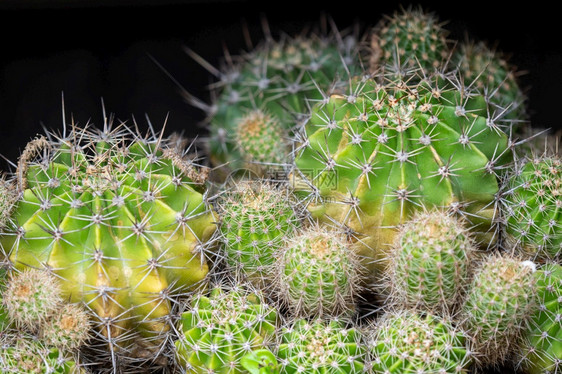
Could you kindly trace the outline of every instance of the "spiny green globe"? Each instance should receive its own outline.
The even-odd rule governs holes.
[[[390,312],[385,314],[368,337],[367,345],[372,357],[372,368],[374,374],[411,374],[428,373],[449,374],[468,373],[473,361],[465,333],[453,325],[451,321],[431,314],[419,315],[413,310],[403,310],[398,312]]]
[[[304,319],[298,319],[281,330],[280,341],[277,352],[281,369],[280,374],[295,374],[299,373],[322,374],[357,374],[365,372],[366,351],[362,345],[360,333],[354,328],[349,328],[342,322],[335,319],[328,321],[317,319],[310,322]]]
[[[558,373],[562,368],[562,266],[554,263],[547,263],[538,269],[535,274],[537,294],[537,307],[524,334],[524,342],[520,354],[520,364],[529,374],[539,374]]]
[[[188,306],[188,310],[182,314],[180,324],[181,338],[175,342],[177,360],[182,369],[189,373],[205,374],[209,373],[222,374],[246,373],[241,364],[243,357],[255,350],[267,349],[275,334],[278,317],[276,309],[264,302],[261,296],[239,286],[235,286],[230,289],[223,287],[214,287],[209,296],[201,294],[195,295]]]
[[[337,33],[333,36],[323,36],[312,34],[294,38],[286,37],[279,41],[266,41],[247,54],[243,55],[239,61],[220,74],[221,80],[218,84],[217,101],[213,103],[211,114],[209,147],[212,162],[216,165],[228,163],[229,168],[234,170],[247,166],[247,159],[260,161],[263,148],[274,150],[275,158],[269,162],[288,161],[282,159],[282,155],[288,153],[289,149],[282,146],[282,139],[271,136],[263,137],[258,148],[241,141],[240,134],[247,138],[249,134],[242,134],[242,128],[246,123],[245,119],[256,110],[266,113],[271,122],[275,124],[276,130],[269,128],[269,132],[275,131],[278,135],[289,134],[295,123],[295,119],[303,116],[307,111],[309,101],[322,99],[324,91],[330,91],[334,82],[339,77],[347,78],[347,71],[357,69],[358,61],[356,57],[357,42],[353,36],[343,37]],[[256,160],[256,148],[260,151]]]
[[[29,143],[20,158],[17,173],[20,196],[11,218],[10,226],[0,236],[0,255],[19,270],[29,268],[48,269],[58,277],[63,297],[72,302],[83,302],[89,310],[112,360],[118,354],[129,356],[131,346],[141,345],[156,355],[171,332],[170,315],[176,299],[197,287],[205,278],[209,270],[210,238],[216,229],[216,216],[206,203],[204,179],[192,160],[184,156],[182,151],[168,145],[162,136],[142,137],[123,124],[113,127],[109,124],[102,130],[75,127],[59,136],[53,133],[37,138]]]
[[[365,260],[365,265],[376,271],[395,239],[397,227],[422,208],[440,207],[465,216],[470,227],[479,234],[478,240],[485,246],[496,238],[490,228],[495,212],[496,195],[499,189],[496,168],[510,160],[509,138],[489,114],[485,98],[456,88],[448,82],[438,83],[424,82],[412,85],[399,81],[382,85],[369,78],[357,78],[351,82],[349,91],[342,95],[334,95],[313,107],[311,117],[298,137],[294,172],[290,182],[308,204],[312,215],[324,221],[344,225],[357,239],[356,248]]]
[[[537,260],[558,259],[562,251],[562,162],[558,156],[545,156],[527,159],[518,164],[508,180],[505,193],[504,205],[505,209],[507,241],[509,245],[520,248],[522,252]]]

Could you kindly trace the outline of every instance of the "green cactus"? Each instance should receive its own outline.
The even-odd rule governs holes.
[[[466,86],[470,86],[475,88],[479,92],[490,97],[490,102],[496,106],[498,110],[506,111],[505,118],[511,120],[515,124],[514,128],[519,128],[522,122],[526,121],[527,117],[525,105],[525,96],[519,85],[517,78],[518,73],[514,66],[511,66],[503,54],[493,49],[491,49],[483,42],[468,42],[460,43],[452,57],[452,63],[457,69]]]
[[[361,336],[355,328],[346,327],[344,323],[335,319],[330,321],[316,320],[310,322],[304,319],[299,319],[281,330],[280,341],[277,354],[281,367],[280,374],[308,373],[313,374],[352,374],[364,373],[366,369],[365,364],[366,352],[361,343]]]
[[[64,303],[41,327],[39,334],[40,338],[45,344],[65,350],[75,350],[85,344],[90,337],[91,324],[87,311],[81,305]]]
[[[241,359],[241,364],[243,368],[247,370],[251,374],[279,374],[279,365],[276,357],[271,351],[266,349],[259,350],[253,351],[248,354]]]
[[[521,341],[521,335],[535,308],[534,263],[527,261],[523,261],[503,255],[490,255],[483,263],[475,274],[462,309],[463,326],[471,338],[472,342],[472,348],[481,366],[502,364],[516,350]]]
[[[453,325],[450,320],[429,314],[419,316],[415,311],[404,310],[397,312],[389,312],[383,315],[367,338],[367,346],[371,355],[373,374],[407,374],[430,373],[450,374],[467,373],[473,361],[465,333]]]
[[[49,269],[58,277],[63,297],[73,303],[82,302],[88,307],[109,360],[125,365],[130,362],[146,361],[147,351],[152,361],[172,332],[171,313],[175,300],[196,287],[205,279],[209,269],[209,240],[215,231],[215,215],[206,203],[203,173],[199,173],[192,160],[167,143],[161,134],[144,138],[123,123],[115,127],[107,122],[102,131],[73,125],[71,131],[64,130],[61,136],[50,132],[47,137],[41,136],[29,143],[21,156],[16,174],[21,195],[11,217],[12,224],[0,236],[0,257],[9,261],[15,269],[23,270],[27,268]],[[132,352],[139,357],[130,357]]]
[[[560,223],[561,219],[562,205],[561,191],[562,185],[562,162],[558,156],[532,157],[522,161],[515,166],[515,171],[507,179],[506,187],[504,189],[504,204],[506,236],[508,247],[517,247],[524,253],[538,260],[553,259],[559,258],[562,251],[562,228]]]
[[[349,243],[341,232],[321,227],[311,227],[301,232],[296,236],[289,239],[286,246],[280,253],[277,267],[276,282],[280,297],[295,315],[320,317],[348,315],[354,312],[362,276],[359,259],[356,254],[349,250]]]
[[[421,76],[432,73],[436,70],[444,67],[451,52],[447,40],[447,32],[434,14],[410,7],[394,13],[393,16],[385,16],[373,29],[371,39],[370,65],[371,71],[378,71],[383,68],[390,69],[394,74],[402,75],[410,73],[417,73]]]
[[[441,313],[442,312],[453,313],[463,296],[465,286],[469,279],[469,273],[474,250],[473,242],[462,221],[440,210],[434,210],[425,212],[418,212],[400,228],[396,244],[391,253],[390,267],[388,280],[391,293],[391,303],[405,308],[418,308],[422,311]]]
[[[63,302],[61,289],[58,281],[55,277],[44,270],[32,269],[26,269],[21,272],[12,276],[8,282],[6,289],[3,291],[2,302],[10,321],[12,321],[16,326],[35,331],[42,327],[53,314],[57,313]]]
[[[180,330],[182,333],[180,339],[175,342],[177,361],[184,371],[191,373],[203,374],[210,373],[245,373],[241,362],[242,358],[253,351],[267,349],[274,335],[278,318],[276,310],[264,302],[262,297],[238,286],[234,286],[230,290],[224,287],[215,287],[208,296],[200,294],[194,296],[189,305],[187,311],[182,314]]]
[[[357,41],[351,36],[343,37],[337,33],[333,36],[306,35],[294,38],[287,37],[279,41],[269,39],[250,52],[242,56],[239,62],[219,74],[217,101],[209,108],[210,122],[210,137],[209,144],[211,160],[215,165],[228,164],[229,168],[234,170],[247,166],[248,162],[261,162],[263,150],[268,149],[269,157],[266,161],[276,163],[287,163],[283,156],[291,150],[283,146],[282,136],[289,134],[295,123],[295,118],[306,113],[309,100],[319,100],[323,98],[323,91],[333,90],[333,83],[340,76],[346,77],[347,70],[353,70],[358,63],[355,58]],[[263,134],[257,141],[250,133],[243,134],[243,128],[247,123],[247,117],[257,110],[267,113],[271,125],[257,132]],[[247,139],[242,142],[241,136]]]
[[[15,374],[86,374],[85,369],[75,361],[75,359],[58,349],[44,345],[41,341],[32,336],[23,334],[7,334],[1,337],[0,342],[2,348],[0,351],[0,372],[4,374],[14,373]]]
[[[559,373],[562,367],[562,266],[552,263],[548,263],[539,268],[535,274],[538,306],[531,318],[529,326],[526,330],[519,365],[523,367],[528,374],[538,374]]]
[[[357,239],[356,249],[363,257],[368,268],[375,271],[384,263],[388,249],[394,242],[398,226],[423,207],[442,207],[464,215],[472,229],[480,235],[476,238],[483,246],[495,240],[495,233],[491,229],[499,186],[495,170],[511,158],[510,141],[499,125],[489,116],[488,105],[484,97],[459,90],[447,82],[431,84],[427,82],[410,85],[400,81],[380,85],[371,78],[353,79],[349,92],[344,95],[332,95],[327,101],[314,105],[310,119],[303,128],[297,142],[295,170],[291,179],[294,187],[309,205],[309,211],[321,220],[343,224]]]
[[[226,261],[230,269],[237,275],[242,275],[249,280],[256,286],[266,285],[271,280],[274,269],[276,251],[285,245],[286,238],[292,235],[299,226],[299,221],[297,213],[294,208],[290,191],[265,181],[252,180],[248,181],[238,181],[234,183],[233,187],[227,190],[217,204],[221,220],[221,238],[224,245]]]

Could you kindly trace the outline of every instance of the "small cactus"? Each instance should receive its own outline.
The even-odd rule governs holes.
[[[557,156],[543,156],[523,160],[516,165],[513,174],[508,177],[504,193],[504,208],[506,224],[506,234],[507,246],[519,248],[524,253],[537,260],[558,259],[562,252],[562,195],[562,160]]]
[[[411,219],[402,226],[398,235],[396,244],[391,253],[390,268],[388,281],[391,292],[391,303],[407,308],[418,308],[422,311],[451,314],[458,305],[464,294],[464,289],[469,279],[469,270],[475,249],[468,231],[460,220],[440,210],[418,212]]]
[[[4,175],[0,171],[0,232],[5,228],[8,223],[10,219],[11,213],[17,199],[16,189],[13,182],[6,180]]]
[[[535,274],[537,294],[537,308],[531,318],[529,325],[524,334],[524,343],[521,348],[519,365],[524,368],[526,373],[533,374],[550,374],[559,373],[562,369],[562,266],[551,262],[540,267]]]
[[[299,219],[292,200],[290,191],[267,182],[255,180],[248,181],[237,181],[231,189],[227,190],[217,204],[221,221],[221,239],[224,245],[224,250],[227,264],[234,274],[241,275],[249,280],[256,286],[264,285],[267,279],[271,279],[274,270],[275,254],[285,243],[286,238],[292,235],[299,225]]]
[[[387,16],[378,23],[372,32],[370,64],[371,71],[377,71],[383,68],[389,68],[395,73],[409,73],[422,71],[421,76],[429,74],[444,66],[450,53],[447,37],[448,32],[444,29],[436,16],[432,13],[426,12],[421,9],[407,8],[395,13],[391,16]]]
[[[75,350],[85,344],[90,336],[91,323],[88,314],[83,307],[76,304],[69,304],[65,303],[54,315],[42,325],[39,335],[42,340],[48,345],[56,347],[65,350]]]
[[[466,335],[461,329],[455,327],[450,320],[429,314],[420,315],[413,311],[404,310],[397,312],[388,312],[381,317],[367,338],[367,346],[371,355],[373,374],[407,374],[430,373],[448,374],[467,373],[473,362]]]
[[[48,319],[58,311],[63,302],[61,289],[58,281],[55,277],[44,270],[33,269],[29,268],[11,277],[6,288],[3,293],[3,303],[10,320],[20,327],[35,331],[45,324]]]
[[[521,336],[535,308],[534,264],[528,261],[524,261],[504,255],[490,255],[483,263],[475,274],[462,309],[463,326],[472,341],[472,348],[481,366],[502,364],[517,348],[521,341]]]
[[[188,310],[182,314],[180,324],[181,337],[175,343],[177,361],[182,369],[189,373],[243,373],[241,361],[243,357],[255,350],[267,349],[274,335],[278,318],[276,310],[264,302],[258,294],[237,286],[230,289],[216,286],[207,297],[201,294],[195,295],[188,306]]]
[[[366,352],[361,343],[361,334],[354,328],[345,326],[343,322],[334,319],[330,321],[314,320],[310,322],[304,319],[298,319],[280,331],[280,341],[277,353],[281,367],[280,374],[289,374],[303,373],[312,374],[355,374],[364,373],[365,367]]]
[[[277,268],[277,286],[280,298],[286,303],[294,314],[298,316],[312,316],[319,317],[347,315],[355,311],[355,304],[361,281],[361,275],[360,262],[357,255],[351,250],[345,237],[341,232],[320,227],[312,227],[289,239],[286,245],[280,253]]]

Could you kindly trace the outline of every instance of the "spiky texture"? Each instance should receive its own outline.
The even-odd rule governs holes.
[[[56,313],[62,304],[63,300],[61,294],[61,289],[58,281],[55,277],[44,270],[32,269],[26,269],[21,272],[14,275],[10,279],[6,288],[3,293],[3,304],[11,321],[12,321],[18,326],[34,331],[40,328],[52,315]]]
[[[15,186],[14,186],[12,181],[8,181],[5,177],[1,171],[0,173],[0,232],[4,229],[9,220],[14,205],[17,198]]]
[[[525,254],[540,260],[559,258],[562,251],[562,196],[562,162],[558,156],[545,156],[543,157],[534,157],[520,161],[516,166],[512,174],[506,179],[507,183],[504,189],[504,207],[508,247],[514,246],[521,249]]]
[[[180,330],[182,336],[175,342],[177,359],[183,372],[200,374],[213,373],[241,373],[245,372],[241,364],[242,357],[254,350],[267,348],[275,332],[278,317],[275,309],[264,302],[263,298],[257,294],[237,286],[229,290],[225,288],[217,287],[212,290],[209,296],[200,294],[193,297],[186,312],[182,314]]]
[[[431,74],[436,70],[444,66],[450,54],[450,49],[446,38],[448,33],[442,26],[437,17],[432,13],[410,7],[396,12],[391,16],[385,16],[376,26],[373,30],[371,38],[371,46],[370,65],[371,71],[377,71],[383,68],[388,69],[396,74],[402,75],[415,72],[420,75]]]
[[[29,335],[21,334],[11,334],[3,336],[0,340],[1,347],[0,352],[0,372],[6,374],[10,373],[19,374],[86,374],[85,369],[78,364],[73,357],[69,356],[59,349],[45,345],[34,337]]]
[[[236,131],[235,143],[245,163],[244,168],[252,170],[259,175],[264,175],[268,167],[286,164],[289,153],[287,129],[283,128],[277,119],[266,113],[260,110],[256,110],[249,113],[240,119]]]
[[[465,85],[473,87],[478,91],[485,95],[489,96],[491,101],[498,109],[506,112],[506,117],[513,120],[516,128],[527,119],[525,107],[525,96],[518,83],[516,68],[510,64],[505,56],[500,52],[490,48],[483,42],[469,42],[461,43],[456,49],[452,59],[453,65],[457,68],[459,73],[463,80]]]
[[[278,130],[269,129],[268,131],[281,134],[288,133],[300,116],[307,112],[308,101],[322,99],[323,91],[329,91],[338,76],[346,76],[346,69],[354,70],[357,41],[352,37],[342,38],[339,34],[327,37],[311,34],[294,38],[286,37],[278,41],[268,39],[250,52],[240,57],[236,64],[227,67],[220,75],[221,81],[217,83],[217,99],[212,108],[210,127],[211,136],[209,142],[211,159],[216,165],[228,163],[230,168],[235,169],[245,166],[246,160],[255,158],[255,150],[238,145],[239,136],[245,123],[243,119],[256,109],[267,113],[271,122],[278,126]],[[259,148],[280,149],[273,153],[281,155],[280,148],[283,140],[269,136],[261,139]],[[273,163],[286,160],[269,158],[268,162]]]
[[[417,213],[401,227],[396,244],[392,251],[388,281],[391,292],[391,304],[407,308],[416,308],[428,312],[452,314],[462,298],[469,279],[469,272],[474,250],[473,242],[462,221],[440,210],[435,210]]]
[[[281,368],[280,373],[285,374],[307,373],[314,374],[340,374],[363,373],[365,369],[366,352],[361,344],[361,337],[358,331],[352,327],[348,327],[343,323],[335,319],[329,321],[319,320],[308,321],[304,319],[298,319],[280,331],[280,341],[277,353]]]
[[[215,216],[206,203],[203,173],[199,173],[193,161],[176,149],[168,146],[162,134],[143,137],[125,124],[113,126],[111,116],[102,129],[81,128],[73,124],[70,132],[66,127],[60,135],[49,133],[29,142],[20,158],[16,175],[21,196],[14,210],[9,227],[0,237],[0,250],[16,269],[37,268],[50,270],[58,277],[63,296],[73,303],[83,302],[89,310],[102,348],[96,354],[98,362],[104,354],[114,367],[119,355],[123,364],[157,358],[171,331],[172,310],[177,299],[196,287],[204,280],[209,269],[209,239],[216,229]]]
[[[296,153],[294,177],[290,179],[309,204],[309,211],[320,219],[345,225],[358,240],[357,247],[371,269],[376,270],[378,261],[385,256],[395,239],[397,226],[423,207],[441,207],[466,216],[469,226],[481,234],[478,239],[485,245],[496,239],[489,229],[494,216],[496,195],[499,188],[495,169],[510,159],[509,139],[491,115],[485,98],[454,87],[445,82],[433,84],[426,82],[409,85],[400,81],[379,85],[373,79],[359,78],[352,81],[349,92],[343,95],[333,95],[327,100],[314,106],[309,120],[303,128],[298,141],[299,147]]]
[[[448,374],[467,373],[473,361],[465,333],[460,329],[455,327],[450,320],[429,314],[420,315],[410,310],[404,310],[397,312],[389,312],[383,315],[367,338],[367,345],[372,358],[372,369],[375,374],[407,374],[430,373]]]
[[[490,255],[481,265],[475,274],[462,309],[463,326],[472,339],[472,348],[481,366],[502,364],[519,344],[521,335],[535,307],[534,269],[533,264],[503,255]]]
[[[279,296],[288,306],[295,315],[321,317],[348,315],[355,311],[355,305],[360,284],[361,273],[360,262],[357,255],[350,248],[345,236],[340,232],[322,227],[312,227],[303,231],[296,236],[289,239],[286,245],[280,252],[277,267],[276,281],[279,292]]]
[[[48,345],[53,346],[65,350],[74,350],[82,346],[90,337],[91,324],[89,319],[89,315],[84,308],[76,304],[69,304],[65,303],[54,315],[41,326],[40,333],[40,338]]]
[[[253,351],[245,355],[241,360],[241,364],[244,369],[248,370],[250,374],[279,374],[279,365],[276,357],[270,350],[264,349]]]
[[[529,326],[526,330],[519,364],[530,374],[536,374],[559,373],[562,369],[562,266],[552,263],[548,263],[541,267],[535,274],[538,306],[531,318]]]
[[[225,192],[218,204],[221,221],[221,230],[227,264],[234,274],[246,277],[256,286],[267,285],[273,274],[276,252],[285,245],[286,238],[292,235],[300,225],[297,213],[294,209],[294,199],[286,188],[280,187],[268,182],[256,180],[234,182],[233,186]]]

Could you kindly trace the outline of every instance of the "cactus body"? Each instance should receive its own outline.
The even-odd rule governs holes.
[[[450,321],[430,314],[422,316],[413,311],[404,310],[399,312],[390,312],[384,315],[377,324],[374,331],[368,338],[367,344],[372,357],[372,366],[374,374],[386,374],[390,373],[403,374],[432,373],[467,373],[472,363],[472,359],[466,337],[463,331],[454,327]]]
[[[314,374],[364,373],[365,367],[366,352],[361,344],[361,338],[358,331],[353,328],[346,328],[344,324],[334,319],[329,322],[318,320],[310,321],[299,319],[281,331],[280,342],[277,355],[281,366],[280,373],[285,374],[307,373]]]
[[[354,81],[349,92],[344,95],[333,95],[325,102],[313,106],[311,118],[304,127],[296,154],[293,182],[309,202],[309,211],[320,219],[345,225],[358,238],[357,249],[366,260],[366,265],[373,269],[377,268],[377,262],[394,242],[397,226],[423,207],[443,207],[455,212],[467,212],[468,224],[481,233],[489,232],[498,185],[494,169],[509,159],[508,138],[488,116],[485,97],[471,95],[453,88],[423,83],[411,86],[399,81],[382,86],[370,79],[362,78]],[[479,236],[480,242],[487,243],[495,238],[491,233]]]
[[[409,308],[418,308],[423,311],[432,312],[447,312],[452,313],[462,297],[469,278],[470,263],[474,249],[468,233],[461,221],[440,210],[425,212],[419,212],[401,227],[396,244],[393,250],[390,268],[389,285],[391,289],[391,303]]]
[[[290,130],[295,124],[295,118],[307,112],[308,100],[317,100],[322,98],[323,90],[328,91],[336,78],[346,74],[347,65],[358,64],[354,62],[356,41],[351,37],[344,40],[334,37],[322,37],[312,35],[266,42],[241,58],[234,68],[221,74],[220,91],[213,106],[214,110],[210,125],[211,137],[209,143],[211,159],[217,166],[228,162],[231,169],[236,169],[247,166],[249,162],[261,162],[263,158],[256,150],[271,149],[275,157],[265,161],[272,162],[288,162],[277,157],[287,153],[290,149],[280,146],[283,141],[278,135],[290,134]],[[270,133],[257,140],[248,133],[243,134],[243,127],[247,125],[247,119],[256,109],[265,112],[278,130],[262,128],[261,134]]]
[[[143,138],[122,124],[114,129],[109,124],[101,131],[75,127],[65,136],[50,135],[30,141],[20,158],[17,174],[21,196],[11,217],[12,225],[0,237],[0,249],[16,269],[47,268],[57,275],[63,296],[72,302],[85,302],[114,363],[116,355],[123,354],[123,360],[146,360],[141,357],[131,357],[129,349],[140,344],[148,351],[158,352],[171,330],[169,321],[174,299],[197,287],[209,270],[207,241],[216,229],[214,213],[207,207],[201,175],[179,151],[168,146],[162,137]]]
[[[533,271],[532,265],[513,258],[491,255],[481,266],[475,275],[463,307],[463,324],[472,341],[472,348],[482,365],[493,365],[502,363],[511,354],[520,342],[521,335],[535,307],[535,295]]]
[[[295,230],[299,225],[297,214],[293,207],[290,192],[265,182],[255,181],[239,181],[229,190],[225,194],[220,202],[221,230],[227,264],[236,274],[247,278],[256,286],[267,284],[266,280],[271,280],[274,271],[275,255],[278,250],[285,245],[286,238],[292,235]]]
[[[562,248],[562,227],[561,223],[562,199],[560,195],[562,191],[562,164],[560,158],[556,156],[546,156],[526,160],[516,166],[514,175],[510,175],[505,192],[505,212],[507,239],[509,245],[519,247],[524,253],[540,260],[559,258]]]
[[[181,317],[181,326],[182,336],[175,342],[177,359],[181,367],[188,373],[204,374],[209,373],[244,373],[245,371],[241,363],[243,357],[255,350],[266,349],[275,332],[277,320],[277,314],[276,310],[262,301],[258,294],[254,294],[242,289],[236,288],[228,291],[218,287],[212,290],[210,296],[196,295],[190,303],[189,308]]]
[[[530,374],[541,374],[558,373],[562,368],[562,327],[561,323],[562,309],[562,266],[550,263],[543,266],[535,273],[537,293],[537,309],[532,316],[525,335],[525,342],[522,348],[521,366]]]
[[[335,316],[354,312],[361,274],[359,260],[355,254],[349,250],[349,244],[341,233],[320,227],[313,227],[302,232],[294,238],[290,238],[285,248],[281,251],[278,262],[277,277],[280,298],[285,301],[294,314],[301,316],[314,316],[318,317]]]

